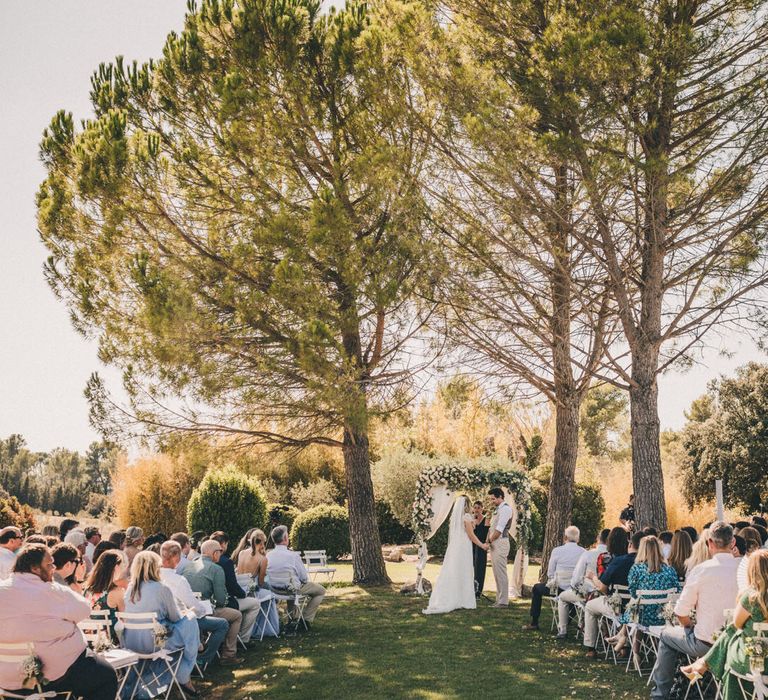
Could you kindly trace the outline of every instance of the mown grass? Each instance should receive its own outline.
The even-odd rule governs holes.
[[[421,615],[427,599],[402,596],[397,591],[398,585],[365,590],[358,587],[342,584],[331,587],[310,634],[265,641],[247,653],[244,666],[233,670],[216,668],[199,686],[206,696],[220,700],[243,700],[262,696],[280,698],[411,698],[430,700],[441,698],[522,698],[531,699],[586,698],[622,698],[637,700],[648,696],[644,681],[608,663],[587,661],[576,642],[559,643],[544,632],[529,634],[520,629],[527,619],[528,601],[519,601],[506,610],[493,609],[483,600],[478,609],[437,616]],[[393,580],[400,579],[408,566],[408,579],[413,579],[412,563],[388,566]],[[549,628],[549,612],[542,619],[544,630]]]

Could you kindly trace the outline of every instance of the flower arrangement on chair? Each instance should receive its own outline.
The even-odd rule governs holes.
[[[163,649],[167,640],[168,636],[168,631],[166,627],[162,625],[155,621],[153,628],[155,650],[159,650]]]
[[[26,689],[35,688],[46,684],[47,680],[44,675],[43,664],[39,656],[32,654],[23,659],[21,666],[23,677],[22,687]]]
[[[748,657],[750,662],[750,670],[756,674],[762,674],[766,659],[768,656],[768,638],[758,637],[745,638],[744,647],[745,653]]]

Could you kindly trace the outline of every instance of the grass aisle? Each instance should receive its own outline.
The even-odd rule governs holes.
[[[282,698],[339,698],[512,698],[541,699],[601,697],[638,700],[649,697],[644,680],[606,662],[590,662],[583,658],[582,648],[573,642],[558,643],[546,633],[528,634],[521,632],[528,607],[526,600],[513,605],[507,611],[492,609],[483,601],[479,609],[429,617],[420,614],[427,601],[399,595],[394,587],[366,590],[350,586],[331,588],[311,633],[287,639],[265,641],[247,653],[245,665],[235,671],[216,668],[200,686],[208,697],[223,700],[239,700],[259,696]],[[549,612],[541,619],[548,631]]]

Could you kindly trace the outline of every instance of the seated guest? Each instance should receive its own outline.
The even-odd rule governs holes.
[[[266,554],[266,535],[261,529],[254,529],[251,535],[248,548],[240,552],[237,561],[237,573],[250,575],[256,580],[260,588],[265,587],[265,582],[268,562]]]
[[[280,525],[273,529],[270,536],[275,544],[274,548],[267,553],[268,564],[267,573],[271,576],[273,572],[288,572],[300,583],[299,594],[309,597],[309,601],[304,609],[304,618],[308,626],[313,623],[318,609],[326,593],[325,589],[320,585],[309,581],[308,573],[299,553],[288,548],[289,542],[288,530],[286,526]],[[292,609],[289,605],[289,615]]]
[[[741,532],[741,536],[744,540],[744,547],[745,549],[743,557],[739,563],[739,567],[737,571],[737,583],[740,591],[747,589],[747,570],[749,557],[755,552],[760,550],[762,546],[760,535],[756,529],[752,527],[746,527]]]
[[[129,565],[132,571],[132,563],[135,557],[142,549],[145,540],[143,531],[140,527],[134,526],[126,528],[125,535],[125,543],[124,550],[128,558]]]
[[[118,545],[108,540],[103,540],[96,546],[94,550],[93,560],[94,566],[102,554],[107,551],[118,551],[122,552]]]
[[[543,596],[556,595],[561,591],[569,588],[573,572],[582,555],[586,550],[578,544],[580,536],[579,527],[569,526],[564,530],[564,544],[553,549],[550,556],[547,571],[547,583],[538,583],[533,586],[530,610],[530,623],[524,626],[524,630],[538,630]],[[557,589],[557,593],[552,592],[550,584]]]
[[[627,530],[622,527],[613,527],[610,532],[607,543],[607,550],[598,555],[596,571],[597,576],[602,575],[605,571],[611,560],[615,557],[621,556],[627,553],[630,535]]]
[[[88,574],[92,568],[92,562],[87,558],[85,554],[87,547],[87,541],[84,532],[77,528],[70,531],[64,539],[64,542],[73,546],[78,550],[81,559],[85,566],[85,573]]]
[[[8,526],[0,530],[0,581],[9,577],[13,569],[14,564],[16,560],[16,551],[21,548],[23,541],[22,534],[20,529],[12,526]]]
[[[694,541],[690,557],[685,561],[686,579],[689,573],[700,564],[711,558],[711,552],[708,544],[709,540],[709,531],[705,527],[702,531],[698,539]]]
[[[700,657],[707,653],[712,644],[713,635],[724,625],[724,610],[732,607],[738,593],[736,579],[738,560],[730,553],[733,545],[733,528],[725,522],[714,522],[709,530],[706,541],[712,558],[697,566],[689,572],[681,595],[675,607],[675,612],[682,625],[678,627],[666,627],[660,638],[657,661],[650,679],[654,686],[650,697],[660,700],[669,696],[677,666],[678,653],[686,654],[691,657]],[[696,614],[695,627],[691,621],[691,614],[694,610]]]
[[[616,585],[628,586],[628,574],[634,563],[640,542],[644,536],[642,532],[638,532],[631,537],[626,554],[614,556],[604,572],[600,577],[587,571],[586,578],[590,580],[598,592],[605,594],[611,593]],[[597,655],[595,649],[599,619],[602,615],[615,616],[616,612],[608,603],[604,595],[591,600],[585,605],[584,620],[584,632],[583,645],[588,648],[587,656],[594,659]]]
[[[157,549],[159,549],[159,545],[160,545],[168,539],[163,532],[157,532],[153,534],[146,538],[143,544],[143,550],[148,550],[152,547],[157,544],[158,545]],[[154,549],[150,551],[155,551]]]
[[[162,562],[160,573],[161,581],[171,589],[181,610],[191,610],[195,616],[202,638],[204,633],[210,633],[204,652],[200,653],[197,658],[197,662],[202,668],[214,659],[226,636],[229,629],[229,624],[225,619],[207,614],[206,607],[200,599],[196,598],[186,578],[177,573],[182,552],[181,547],[177,541],[172,539],[163,543],[160,547],[160,554]]]
[[[223,550],[216,540],[207,540],[201,544],[201,557],[196,561],[187,564],[182,575],[187,579],[193,592],[200,593],[201,599],[210,601],[214,609],[214,616],[225,619],[230,625],[224,642],[220,661],[222,665],[229,666],[242,663],[242,659],[236,656],[237,648],[237,639],[242,623],[242,614],[239,610],[227,606],[228,600],[224,570],[217,564]]]
[[[249,597],[247,592],[238,583],[234,564],[227,552],[229,541],[228,535],[222,531],[215,531],[210,538],[218,542],[222,550],[218,564],[225,572],[225,583],[231,606],[239,609],[242,614],[242,620],[240,632],[240,637],[244,640],[250,640],[260,609],[260,602],[254,597]]]
[[[759,533],[760,538],[763,542],[763,548],[768,549],[768,528],[763,526],[758,523],[756,523],[751,526]]]
[[[658,536],[661,547],[662,556],[664,561],[668,563],[669,558],[671,554],[672,546],[673,533],[670,531],[662,531]]]
[[[744,697],[751,697],[752,683],[745,682],[747,693],[743,693],[739,682],[729,671],[748,676],[751,670],[744,646],[745,639],[755,636],[754,624],[768,621],[768,550],[759,550],[744,560],[748,561],[746,589],[740,593],[740,598],[734,613],[734,620],[719,637],[705,656],[692,664],[681,668],[682,672],[692,680],[702,675],[709,670],[722,683],[720,696],[725,700],[740,700]],[[768,660],[762,670],[763,674],[768,673]]]
[[[160,557],[152,552],[139,552],[134,559],[131,572],[131,581],[125,593],[125,613],[156,613],[158,623],[166,628],[169,633],[163,647],[171,651],[183,649],[182,658],[177,668],[176,676],[183,690],[194,696],[198,694],[191,682],[191,674],[194,668],[200,642],[200,632],[194,616],[187,617],[180,612],[171,589],[160,581]],[[153,630],[140,630],[126,629],[123,633],[124,647],[140,653],[152,653],[155,649],[155,636]],[[162,662],[158,662],[158,666],[162,669]]]
[[[47,537],[56,537],[57,541],[60,541],[59,534],[59,527],[52,525],[45,525],[42,530],[42,536]]]
[[[53,580],[60,585],[69,587],[77,593],[82,594],[82,586],[85,576],[85,567],[79,551],[73,545],[63,542],[56,545],[51,552],[55,568],[53,575]]]
[[[43,691],[70,693],[85,700],[114,700],[118,686],[115,672],[107,663],[89,651],[77,623],[89,617],[90,607],[84,598],[68,588],[52,583],[54,565],[49,550],[42,545],[34,544],[21,549],[15,562],[13,575],[0,583],[0,643],[33,643],[35,655],[41,659],[46,683]],[[11,690],[20,689],[24,680],[18,666],[10,664],[0,664],[0,687]]]
[[[671,551],[668,560],[669,565],[673,567],[677,573],[679,581],[685,581],[686,569],[685,562],[691,556],[693,544],[687,531],[681,529],[674,532],[672,540]]]
[[[186,533],[179,532],[171,535],[170,540],[174,541],[179,544],[181,551],[181,558],[175,573],[182,574],[188,562],[188,557],[191,547],[190,539]]]
[[[251,548],[251,538],[253,534],[258,528],[252,527],[246,531],[235,548],[232,552],[230,558],[234,561],[236,568],[238,562],[240,553]]]
[[[119,549],[124,550],[125,546],[126,530],[118,530],[111,533],[108,539],[115,544],[116,544]]]
[[[680,529],[685,531],[689,536],[693,545],[699,540],[699,534],[697,530],[692,526],[685,526]]]
[[[84,586],[84,595],[93,610],[109,611],[109,618],[113,634],[117,623],[116,613],[125,611],[124,598],[128,583],[127,570],[127,561],[123,553],[119,550],[105,551],[99,557]]]
[[[597,568],[597,562],[599,555],[607,551],[607,541],[611,531],[606,528],[600,532],[596,545],[593,549],[584,552],[577,563],[571,578],[571,587],[561,592],[558,598],[558,639],[565,639],[567,635],[568,613],[568,607],[582,599],[573,591],[574,586],[582,586],[584,594],[594,591],[594,586],[586,576],[588,570],[596,574]]]
[[[102,539],[99,528],[91,526],[84,528],[84,534],[86,541],[86,547],[85,554],[91,562],[94,562],[95,549]]]
[[[59,528],[59,538],[61,542],[64,542],[67,535],[70,531],[78,527],[79,521],[73,520],[75,519],[66,518],[61,521]]]
[[[628,576],[629,593],[631,598],[638,599],[638,591],[667,591],[671,590],[677,593],[680,589],[677,573],[674,568],[663,562],[661,549],[658,538],[652,536],[644,536],[640,542],[634,565],[630,569]],[[660,617],[661,605],[639,605],[637,622],[641,625],[648,626],[664,625],[664,620]],[[614,644],[617,651],[621,650],[627,642],[627,625],[632,621],[626,611],[618,618],[621,627],[616,636],[608,641]]]
[[[186,557],[191,561],[195,561],[201,558],[201,543],[207,539],[207,534],[202,531],[194,531],[190,537],[190,551]]]

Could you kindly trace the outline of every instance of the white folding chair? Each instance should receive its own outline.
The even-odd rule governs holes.
[[[271,621],[270,616],[271,611],[277,608],[276,597],[272,591],[262,589],[256,594],[260,602],[259,610],[254,627],[258,629],[260,622],[260,618],[264,618],[264,623],[261,627],[261,631],[259,641],[263,641],[267,626],[273,633],[275,637],[279,636],[279,629],[275,629]],[[265,603],[268,603],[265,610]]]
[[[164,698],[167,700],[175,685],[183,700],[187,699],[177,677],[177,673],[182,659],[183,649],[177,649],[171,650],[163,648],[149,653],[143,653],[132,650],[136,655],[137,663],[129,668],[126,675],[130,676],[132,672],[137,677],[129,699],[133,700],[139,688],[143,685],[152,698],[157,697],[164,693]],[[117,612],[117,618],[123,625],[125,631],[134,630],[154,633],[157,625],[157,616],[155,612],[137,613],[125,613]],[[144,673],[146,669],[150,673],[152,683],[157,685],[154,691],[146,686],[144,682]],[[151,665],[155,661],[161,661],[165,669],[158,674]],[[161,676],[167,671],[170,676],[170,682],[163,684]]]
[[[651,606],[664,605],[670,602],[672,596],[678,597],[679,593],[676,588],[656,591],[652,590],[637,590],[638,622],[630,622],[628,628],[629,655],[627,659],[626,672],[632,665],[642,678],[644,669],[650,672],[654,665],[657,649],[649,633],[649,627],[639,622],[643,617],[643,609]]]
[[[615,665],[619,662],[613,646],[606,641],[608,637],[615,635],[618,630],[618,625],[619,615],[615,613],[607,614],[603,613],[598,623],[598,630],[595,649],[603,651],[606,661],[611,654]],[[618,584],[613,586],[613,593],[618,593],[625,607],[631,598],[628,586]]]
[[[309,597],[300,593],[297,588],[293,579],[292,572],[287,570],[270,570],[269,574],[272,591],[275,601],[283,601],[287,603],[289,618],[293,614],[293,624],[297,630],[301,623],[307,631],[308,627],[304,615],[304,609],[309,601]]]
[[[21,666],[27,657],[35,655],[34,643],[30,642],[11,643],[3,641],[0,645],[0,664],[19,667],[19,673],[21,677]],[[0,688],[0,698],[12,700],[38,700],[58,698],[69,700],[73,697],[70,691],[44,691],[38,682],[31,694],[19,694]]]
[[[308,550],[303,552],[303,556],[305,565],[312,581],[315,581],[318,575],[323,574],[327,576],[328,582],[332,582],[336,571],[336,567],[329,567],[327,560],[326,550]]]
[[[555,579],[557,587],[558,593],[548,598],[552,614],[550,632],[554,631],[558,623],[558,614],[559,592],[568,588],[570,585],[575,566],[565,567],[556,569]]]

